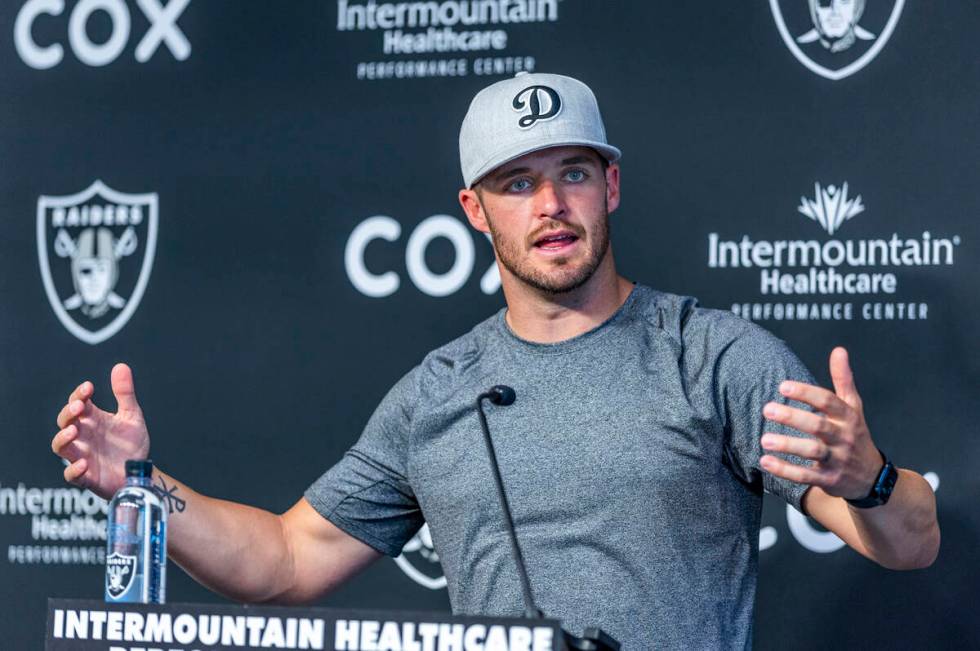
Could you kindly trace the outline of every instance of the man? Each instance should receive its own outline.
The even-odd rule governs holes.
[[[933,492],[919,474],[901,469],[889,502],[886,483],[895,473],[872,442],[843,349],[830,355],[835,393],[813,386],[809,373],[777,338],[729,313],[702,309],[692,300],[637,286],[616,274],[607,221],[620,201],[619,150],[608,144],[594,94],[581,82],[557,75],[525,74],[489,86],[474,98],[462,127],[459,143],[465,186],[458,196],[471,225],[493,237],[507,307],[458,339],[432,352],[391,389],[348,454],[310,487],[302,500],[281,516],[200,495],[158,470],[154,482],[186,500],[186,509],[171,516],[170,552],[175,561],[207,587],[242,601],[302,602],[317,598],[383,554],[396,555],[422,523],[424,514],[446,575],[455,612],[518,615],[523,607],[474,406],[476,396],[499,382],[515,387],[517,403],[490,411],[489,418],[537,605],[575,631],[586,625],[601,625],[629,650],[656,648],[741,648],[750,647],[763,488],[804,510],[862,554],[890,568],[929,566],[939,549]],[[127,366],[116,365],[111,378],[120,411],[112,415],[92,405],[92,383],[79,385],[59,415],[53,450],[70,461],[65,478],[107,497],[121,484],[124,459],[146,457],[150,443]]]

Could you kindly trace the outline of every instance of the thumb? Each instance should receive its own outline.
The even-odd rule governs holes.
[[[136,398],[133,377],[131,369],[125,363],[119,363],[114,366],[111,372],[111,386],[120,412],[141,412],[140,408]]]
[[[830,372],[836,394],[850,406],[856,408],[860,408],[860,397],[857,391],[852,370],[849,364],[848,352],[842,347],[837,346],[832,352],[830,358]]]

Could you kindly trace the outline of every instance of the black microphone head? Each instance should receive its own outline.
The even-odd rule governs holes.
[[[513,404],[516,399],[516,393],[514,389],[505,385],[496,385],[490,389],[490,399],[493,404],[505,406]]]

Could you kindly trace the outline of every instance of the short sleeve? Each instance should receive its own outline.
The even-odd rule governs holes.
[[[778,496],[802,513],[802,498],[809,486],[777,477],[762,469],[758,462],[765,452],[761,445],[761,436],[766,432],[812,438],[807,434],[767,419],[763,415],[763,406],[772,401],[812,411],[811,407],[803,403],[787,400],[777,389],[783,380],[793,380],[815,385],[815,380],[809,371],[785,343],[767,331],[749,322],[747,329],[730,341],[719,357],[715,382],[717,403],[723,407],[726,424],[726,454],[733,471],[742,480],[749,484],[761,483],[765,491]],[[798,465],[812,465],[811,461],[796,456],[774,453],[778,456]]]
[[[391,556],[399,556],[405,544],[423,524],[423,517],[413,491],[406,478],[408,442],[412,424],[413,407],[417,403],[415,390],[418,367],[401,379],[388,393],[374,412],[356,444],[347,451],[342,459],[319,478],[305,491],[304,497],[321,515],[347,533],[382,553]]]

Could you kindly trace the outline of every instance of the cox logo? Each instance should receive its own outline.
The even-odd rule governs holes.
[[[448,296],[461,289],[472,275],[475,262],[475,246],[469,228],[456,218],[446,215],[434,215],[421,222],[411,233],[407,242],[405,258],[407,272],[413,284],[423,293],[436,297]],[[393,271],[376,274],[367,269],[364,259],[364,253],[369,243],[380,238],[392,243],[401,237],[402,226],[392,217],[379,215],[368,218],[357,226],[350,235],[345,250],[345,267],[351,283],[362,293],[370,297],[381,298],[395,293],[400,288],[401,278]],[[426,248],[437,238],[444,238],[449,241],[455,252],[454,264],[446,273],[435,273],[428,266],[425,259]],[[480,287],[485,294],[494,294],[500,287],[500,278],[498,269],[495,263],[481,276]]]
[[[90,66],[103,66],[117,60],[129,41],[131,26],[131,14],[124,0],[80,0],[71,11],[68,21],[68,42],[72,51],[81,62]],[[163,43],[176,59],[182,61],[190,57],[191,45],[176,23],[191,0],[170,0],[164,7],[161,0],[135,0],[151,26],[136,46],[134,58],[141,63],[148,61]],[[65,10],[65,0],[28,0],[18,13],[14,27],[14,39],[17,52],[26,64],[36,69],[47,69],[58,65],[64,58],[64,47],[58,43],[42,45],[35,42],[33,30],[36,21],[41,15],[60,16]],[[108,15],[111,23],[110,37],[104,43],[95,43],[88,35],[87,28],[90,18],[99,11]]]

